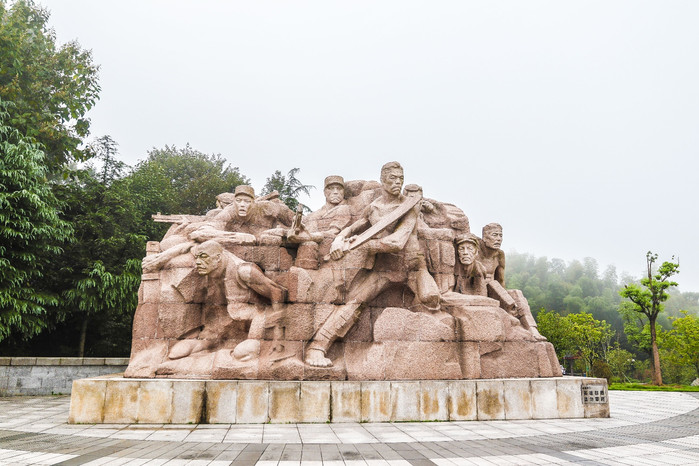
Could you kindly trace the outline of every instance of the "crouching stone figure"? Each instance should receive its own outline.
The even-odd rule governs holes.
[[[206,350],[217,343],[220,332],[226,327],[226,321],[251,318],[241,313],[241,304],[255,302],[257,295],[267,298],[271,302],[272,314],[265,321],[267,326],[273,328],[275,340],[284,338],[279,333],[284,331],[278,323],[277,314],[281,314],[281,308],[286,298],[286,289],[268,278],[256,264],[244,261],[232,253],[226,250],[216,241],[210,240],[194,246],[191,251],[195,257],[196,272],[205,279],[201,287],[205,292],[201,330],[196,340],[189,339],[183,340],[173,346],[168,355],[170,359],[178,359],[189,355],[194,352]],[[249,359],[256,356],[259,351],[259,340],[256,346],[248,343],[242,346],[249,349],[243,354],[239,354],[240,358]],[[223,304],[228,314],[226,315],[219,311]],[[275,350],[283,351],[283,347]]]

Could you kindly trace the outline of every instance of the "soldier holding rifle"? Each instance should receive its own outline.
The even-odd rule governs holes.
[[[396,162],[389,162],[381,168],[382,195],[371,203],[364,211],[361,218],[340,232],[333,242],[329,254],[331,260],[340,260],[350,250],[361,248],[367,253],[367,262],[348,287],[346,304],[336,307],[314,336],[307,350],[306,361],[310,366],[327,367],[332,365],[332,361],[325,354],[337,338],[344,337],[360,316],[363,304],[372,300],[393,283],[408,283],[418,300],[429,309],[435,311],[439,310],[440,296],[436,283],[427,270],[424,256],[420,249],[417,237],[417,221],[421,198],[418,187],[409,191],[408,196],[401,195],[404,177],[401,165]]]

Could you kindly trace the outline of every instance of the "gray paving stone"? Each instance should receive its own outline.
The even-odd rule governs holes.
[[[242,450],[226,450],[221,452],[216,456],[215,461],[233,461],[240,455],[241,451]]]
[[[356,444],[357,451],[361,454],[362,459],[367,460],[379,460],[384,459],[381,453],[380,453],[374,448],[373,444]]]
[[[235,461],[250,461],[257,462],[263,452],[259,451],[255,451],[253,450],[249,451],[243,450],[236,456]]]
[[[399,450],[398,452],[401,456],[403,458],[407,460],[417,460],[426,459],[426,456],[419,452],[415,450],[412,451],[408,450]]]
[[[113,445],[97,449],[91,452],[83,454],[74,458],[65,461],[57,464],[65,466],[81,465],[98,459],[107,456],[113,456],[120,451],[125,447],[117,445]]]
[[[248,452],[264,452],[269,446],[269,444],[262,443],[260,444],[250,443],[245,446],[244,450]]]
[[[337,434],[344,443],[279,443],[271,444],[210,441],[192,442],[134,440],[106,437],[113,434],[138,433],[139,429],[149,429],[155,433],[186,429],[188,433],[195,426],[69,426],[65,424],[68,408],[68,397],[20,397],[14,398],[0,398],[0,448],[10,450],[8,458],[1,458],[0,463],[12,462],[13,456],[26,463],[49,452],[78,455],[62,464],[83,464],[106,457],[115,458],[115,463],[122,461],[138,463],[148,460],[183,462],[192,461],[198,464],[214,461],[245,465],[261,461],[298,463],[302,461],[320,461],[337,464],[378,460],[403,460],[415,465],[434,464],[445,458],[464,458],[480,462],[519,463],[527,461],[514,455],[546,455],[549,459],[572,464],[599,464],[584,454],[594,448],[628,447],[619,451],[636,452],[633,445],[662,443],[662,451],[673,461],[699,464],[699,446],[671,440],[699,436],[699,403],[695,403],[682,414],[672,403],[654,403],[650,420],[642,402],[626,402],[622,408],[627,426],[612,418],[608,421],[546,422],[497,421],[443,424],[419,423],[367,425],[359,424],[348,425]],[[431,437],[438,435],[475,437],[480,434],[498,436],[490,439],[419,441],[421,437]],[[381,436],[394,434],[396,439],[409,436],[419,440],[415,442],[365,443]],[[620,461],[634,460],[661,463],[662,457],[649,451]],[[626,392],[612,397],[622,401],[641,395]],[[313,430],[304,425],[303,440],[313,439]],[[259,430],[251,428],[251,440],[260,439]],[[59,433],[44,433],[40,432],[54,426]],[[319,424],[317,432],[331,432]],[[692,394],[690,401],[699,399],[699,394]],[[200,426],[197,431],[205,431],[208,426]],[[657,401],[664,395],[653,395]],[[582,426],[585,431],[574,431]],[[302,427],[288,426],[292,430]]]
[[[269,445],[261,454],[259,461],[280,461],[281,457],[284,450],[284,444],[275,444],[273,445]]]
[[[338,446],[334,444],[322,444],[320,447],[322,461],[343,461],[343,457],[339,450]]]
[[[297,461],[295,462],[301,461],[302,453],[301,449],[298,449],[293,447],[286,446],[283,451],[281,455],[280,461]]]
[[[382,459],[388,461],[398,460],[402,460],[403,458],[399,453],[399,452],[391,450],[392,451],[383,452],[383,450],[380,454]]]
[[[414,448],[411,444],[405,443],[393,443],[395,444],[391,444],[391,448],[396,451],[410,451],[414,450]]]
[[[338,446],[340,453],[345,461],[359,460],[363,458],[355,445],[351,445],[342,444]]]
[[[322,455],[320,449],[306,450],[305,447],[302,452],[301,459],[301,461],[322,461]]]

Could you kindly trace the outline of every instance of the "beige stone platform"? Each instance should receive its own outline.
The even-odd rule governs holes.
[[[606,380],[581,377],[424,381],[235,381],[151,379],[127,379],[115,376],[104,376],[73,381],[69,422],[74,423],[279,423],[374,422],[477,420],[548,419],[609,417],[609,409]]]

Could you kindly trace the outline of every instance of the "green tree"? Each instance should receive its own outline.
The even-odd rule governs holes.
[[[13,332],[24,339],[38,333],[46,326],[46,307],[57,303],[56,295],[47,291],[44,287],[42,270],[61,252],[60,246],[67,241],[72,231],[71,226],[59,218],[57,210],[58,203],[46,181],[45,157],[39,146],[5,123],[9,116],[6,110],[11,104],[0,100],[0,342]]]
[[[634,362],[633,354],[626,350],[622,349],[616,344],[607,354],[607,362],[614,376],[618,377],[622,382],[624,379],[628,380],[626,374],[632,366]]]
[[[597,320],[591,314],[584,312],[576,314],[571,314],[566,317],[570,320],[573,334],[573,339],[577,349],[582,358],[585,362],[587,371],[591,370],[596,359],[605,359],[614,333],[608,323],[603,320]]]
[[[74,170],[68,178],[54,184],[53,189],[63,206],[62,217],[75,227],[74,239],[46,270],[46,286],[62,297],[51,309],[53,317],[47,330],[28,342],[10,341],[0,347],[0,352],[16,354],[40,354],[124,356],[129,354],[132,318],[136,304],[138,283],[140,279],[140,261],[144,254],[146,239],[161,240],[167,225],[154,223],[150,215],[159,211],[166,213],[202,213],[214,206],[216,194],[234,190],[235,185],[248,182],[236,169],[230,168],[220,156],[209,156],[187,147],[183,149],[169,148],[151,151],[148,159],[131,169],[118,160],[117,145],[109,136],[95,140],[89,147],[94,156],[84,169]],[[200,189],[204,194],[195,203],[190,195]]]
[[[285,176],[278,170],[273,173],[271,177],[267,178],[264,186],[262,190],[263,195],[272,193],[273,191],[277,191],[281,200],[292,210],[296,210],[299,203],[298,197],[302,194],[309,195],[314,186],[303,184],[296,176],[300,170],[299,168],[292,168]],[[308,211],[310,210],[304,205],[304,210]]]
[[[639,352],[645,353],[645,357],[652,357],[652,352],[650,332],[650,328],[649,324],[642,314],[636,312],[633,304],[629,301],[624,301],[619,304],[618,312],[622,317],[624,324],[624,333],[629,343],[633,345]],[[663,330],[659,324],[656,324],[656,335],[660,335]]]
[[[550,303],[551,308],[561,311],[565,310],[565,305],[564,300],[568,293],[569,288],[566,284],[559,280],[550,281],[547,289],[547,296]]]
[[[657,260],[658,256],[649,251],[646,256],[647,266],[647,276],[641,279],[641,286],[634,284],[627,284],[620,292],[621,296],[628,299],[633,305],[629,308],[643,315],[648,319],[650,334],[650,340],[653,370],[652,375],[652,382],[656,385],[662,385],[662,378],[659,353],[657,342],[656,323],[659,313],[663,311],[663,304],[669,297],[667,291],[670,287],[677,286],[677,282],[669,281],[671,277],[679,272],[679,264],[666,261],[654,272],[653,265]]]
[[[15,128],[22,134],[32,138],[39,143],[46,156],[45,162],[52,173],[62,169],[66,162],[84,160],[90,157],[90,151],[80,147],[89,132],[90,121],[85,115],[98,99],[98,67],[92,63],[91,51],[82,50],[78,42],[70,42],[61,46],[56,45],[55,33],[47,25],[49,13],[29,0],[14,1],[8,9],[4,1],[0,0],[0,99],[15,103],[5,124]]]
[[[215,196],[222,192],[233,191],[236,185],[249,182],[236,168],[231,168],[221,156],[202,154],[188,146],[182,150],[172,147],[150,151],[148,159],[131,169],[118,160],[117,144],[106,135],[89,145],[94,157],[84,169],[73,171],[70,177],[54,184],[53,190],[63,205],[62,217],[74,227],[73,241],[65,247],[46,272],[47,287],[62,297],[52,308],[54,317],[48,330],[28,343],[16,342],[4,346],[0,351],[35,355],[40,351],[72,355],[76,354],[124,356],[129,354],[132,316],[136,306],[138,284],[140,279],[140,261],[144,255],[146,240],[161,240],[167,225],[154,223],[150,215],[157,212],[199,214],[215,206]]]
[[[574,331],[571,321],[554,310],[541,309],[538,314],[537,318],[538,328],[539,332],[547,338],[553,345],[559,358],[577,353],[577,348]]]
[[[542,309],[539,313],[537,319],[539,331],[553,344],[559,357],[574,354],[580,356],[583,361],[588,373],[592,368],[595,360],[605,360],[614,333],[609,324],[604,321],[597,320],[591,314],[583,312],[563,316],[556,312]]]
[[[238,167],[231,167],[220,154],[207,155],[188,146],[180,150],[174,146],[166,146],[162,149],[154,149],[149,152],[147,159],[136,165],[128,176],[119,181],[122,189],[135,195],[136,208],[140,216],[141,233],[151,240],[160,240],[168,226],[163,224],[154,224],[150,215],[160,212],[164,214],[185,214],[200,215],[215,207],[216,195],[225,192],[233,192],[238,185],[250,183],[249,179],[240,173]]]
[[[95,154],[94,162],[100,165],[90,165],[84,170],[75,171],[71,179],[55,186],[54,190],[64,204],[63,216],[76,228],[74,240],[56,260],[52,269],[51,286],[65,298],[55,306],[57,321],[66,320],[66,325],[77,329],[77,338],[73,335],[74,345],[79,356],[84,356],[89,322],[92,336],[103,336],[108,326],[111,340],[124,340],[123,334],[129,335],[129,324],[114,327],[115,322],[129,321],[136,306],[136,294],[140,277],[140,262],[145,246],[146,238],[138,232],[140,225],[135,194],[125,189],[120,180],[126,168],[125,164],[116,158],[117,145],[108,135],[94,142],[91,148]]]
[[[122,177],[126,168],[126,164],[116,158],[118,144],[108,135],[99,138],[89,145],[91,151],[94,155],[96,160],[100,162],[101,166],[96,170],[95,174],[101,184],[106,187],[116,180]]]
[[[521,289],[534,310],[544,308],[558,311],[563,315],[582,312],[591,313],[596,319],[608,321],[617,332],[623,332],[623,321],[617,310],[621,298],[618,293],[619,288],[613,268],[606,271],[603,278],[599,277],[597,262],[591,258],[585,258],[583,262],[573,261],[568,265],[560,259],[537,258],[525,254],[509,253],[508,258],[507,281],[514,288]],[[621,344],[628,345],[622,334]]]
[[[126,321],[130,323],[138,301],[137,294],[141,274],[140,259],[129,259],[120,273],[110,273],[101,261],[95,261],[87,268],[83,270],[83,277],[73,283],[74,286],[63,293],[69,306],[83,314],[78,347],[78,356],[82,358],[85,354],[85,346],[88,324],[91,318],[98,316],[100,320],[119,321],[121,316],[130,316]]]
[[[664,339],[664,345],[669,351],[668,361],[678,365],[686,365],[692,367],[694,373],[694,377],[699,378],[699,317],[688,313],[687,311],[682,311],[683,317],[679,318],[671,318],[673,328],[668,332]]]

